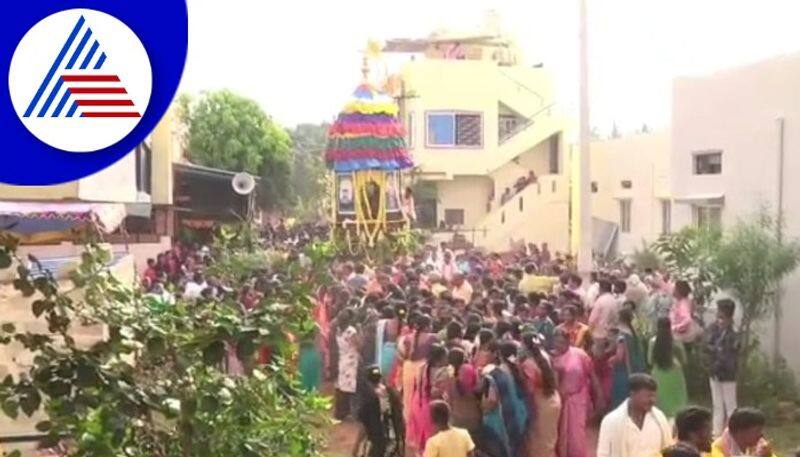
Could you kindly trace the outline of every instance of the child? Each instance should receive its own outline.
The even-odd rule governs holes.
[[[449,419],[450,412],[447,403],[440,401],[433,401],[430,406],[431,417],[435,426],[436,433],[427,441],[424,454],[424,457],[473,457],[475,446],[469,434],[466,430],[449,426]]]

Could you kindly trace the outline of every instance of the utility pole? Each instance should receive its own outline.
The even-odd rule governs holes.
[[[777,200],[776,237],[779,244],[783,243],[783,230],[784,216],[783,212],[784,200],[784,192],[783,188],[784,178],[785,142],[785,119],[781,117],[776,118],[778,130],[778,154],[777,185]],[[779,280],[776,288],[774,318],[773,364],[776,368],[781,358],[782,322],[782,285]]]
[[[579,85],[580,103],[580,129],[578,161],[578,176],[576,190],[578,194],[576,201],[578,205],[578,271],[583,274],[589,274],[593,268],[592,249],[592,235],[591,188],[590,145],[591,135],[589,105],[588,52],[587,0],[579,0],[579,25],[580,29],[579,44],[579,55],[580,81]]]

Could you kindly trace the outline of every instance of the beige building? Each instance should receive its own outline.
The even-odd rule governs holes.
[[[610,226],[614,229],[604,237],[599,237],[595,250],[601,253],[629,254],[642,247],[643,242],[653,242],[660,234],[669,232],[672,228],[671,217],[672,202],[670,194],[669,131],[639,134],[613,139],[593,141],[591,145],[591,192],[592,214],[597,226]]]
[[[565,160],[565,133],[568,123],[559,113],[549,73],[545,68],[525,66],[512,41],[496,28],[488,27],[466,34],[440,32],[420,40],[389,40],[386,52],[414,54],[397,75],[400,81],[394,95],[398,98],[408,134],[408,144],[417,165],[413,175],[419,190],[416,200],[419,222],[425,227],[438,227],[463,233],[477,245],[493,250],[507,250],[510,242],[519,240],[547,242],[557,250],[568,250],[569,192]]]

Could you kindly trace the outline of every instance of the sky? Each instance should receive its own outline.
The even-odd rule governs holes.
[[[270,1],[266,0],[189,0],[189,52],[180,91],[191,93],[226,88],[256,100],[275,120],[288,127],[301,123],[331,121],[360,79],[361,53],[368,39],[411,38],[424,37],[441,27],[462,30],[481,25],[487,11],[494,10],[500,15],[504,29],[516,38],[526,64],[542,63],[552,71],[558,90],[558,102],[569,113],[576,113],[578,94],[578,0],[405,0],[401,1],[323,0]],[[671,86],[674,77],[707,74],[777,55],[800,52],[800,0],[589,0],[589,59],[591,123],[605,133],[616,123],[623,132],[635,130],[645,124],[656,128],[669,126]]]

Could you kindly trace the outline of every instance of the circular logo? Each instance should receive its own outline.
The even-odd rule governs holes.
[[[148,106],[152,89],[152,72],[147,52],[138,37],[125,23],[106,13],[89,9],[70,9],[53,14],[41,20],[28,31],[16,47],[9,69],[9,91],[15,112],[26,128],[41,141],[55,148],[70,152],[93,152],[115,144],[128,135],[141,120]]]

